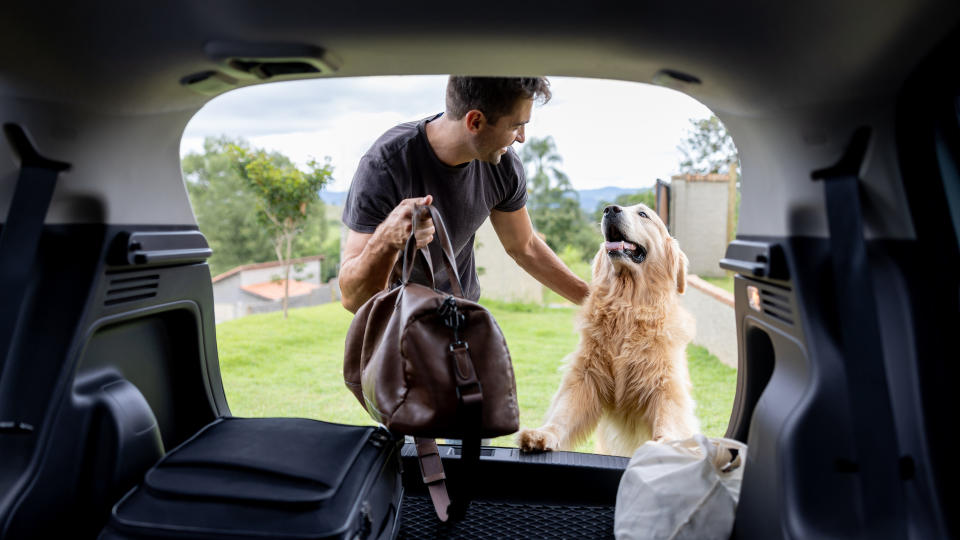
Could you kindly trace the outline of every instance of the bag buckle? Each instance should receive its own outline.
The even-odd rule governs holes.
[[[458,386],[456,388],[456,393],[458,400],[466,404],[471,404],[483,399],[482,398],[482,384],[478,381]]]

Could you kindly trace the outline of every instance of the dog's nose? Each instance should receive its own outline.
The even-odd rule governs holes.
[[[622,212],[622,208],[620,206],[616,205],[609,205],[604,208],[603,214],[606,215],[612,212],[612,213],[617,214]]]

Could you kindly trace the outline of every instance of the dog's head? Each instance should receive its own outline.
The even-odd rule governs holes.
[[[595,281],[599,279],[612,280],[622,277],[630,277],[639,288],[653,287],[658,288],[675,286],[678,293],[684,293],[687,258],[656,213],[644,204],[629,206],[608,205],[604,210],[601,226],[604,241],[594,261],[593,274]]]

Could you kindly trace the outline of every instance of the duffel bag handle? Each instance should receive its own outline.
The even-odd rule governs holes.
[[[453,294],[458,297],[464,298],[458,270],[450,241],[442,218],[438,210],[433,205],[415,205],[412,214],[412,226],[410,236],[407,241],[404,253],[402,275],[403,284],[409,282],[415,257],[417,251],[421,251],[428,266],[431,284],[435,289],[435,281],[433,275],[432,261],[428,250],[424,248],[417,250],[416,245],[415,233],[422,219],[428,216],[433,220],[435,231],[435,241],[439,242],[443,258],[444,265],[450,282]]]
[[[412,234],[408,237],[402,257],[402,283],[405,285],[410,282],[411,275],[417,253],[420,254],[427,267],[427,273],[430,287],[436,289],[435,279],[433,269],[432,259],[428,250],[424,248],[416,248],[416,238],[414,232],[410,232]],[[417,222],[416,216],[414,218],[414,227],[412,231],[416,230]]]

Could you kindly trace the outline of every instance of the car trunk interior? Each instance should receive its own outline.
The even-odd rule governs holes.
[[[11,238],[37,226],[35,253],[24,255],[0,241],[0,306],[0,537],[56,537],[68,525],[76,537],[97,537],[115,504],[158,459],[212,421],[230,414],[218,362],[208,247],[199,235],[180,169],[179,140],[189,119],[214,96],[236,87],[306,77],[441,73],[574,76],[660,83],[690,95],[711,108],[727,126],[739,149],[743,170],[740,227],[725,260],[738,273],[735,282],[739,361],[737,393],[727,434],[750,445],[734,538],[888,537],[935,538],[958,533],[957,519],[945,506],[959,470],[944,449],[952,367],[945,365],[958,306],[957,246],[941,176],[934,141],[956,141],[956,123],[937,124],[959,88],[955,59],[960,4],[928,0],[883,2],[883,6],[818,1],[795,6],[703,3],[694,11],[685,4],[515,6],[507,10],[437,4],[428,14],[384,1],[375,8],[305,1],[208,3],[181,0],[151,4],[9,5],[0,26],[0,121],[23,129],[28,146],[11,134],[0,147],[0,232]],[[473,505],[466,519],[452,528],[435,521],[412,444],[402,451],[404,503],[400,513],[401,537],[611,537],[614,502],[627,458],[568,452],[521,455],[517,449],[484,447]],[[812,172],[841,164],[859,127],[869,126],[868,146],[852,171],[861,182],[862,229],[876,297],[876,344],[890,399],[865,402],[890,415],[867,430],[856,392],[864,387],[842,344],[843,305],[839,305],[824,182],[811,179]],[[19,187],[29,166],[54,173],[56,185],[45,199]],[[452,480],[458,475],[459,446],[441,445],[441,456]],[[949,269],[935,283],[929,279],[930,253],[938,253]],[[870,461],[868,439],[892,444]],[[70,165],[64,172],[29,157],[31,153]],[[764,301],[761,309],[749,307],[750,286]],[[12,219],[17,207],[42,217]]]

